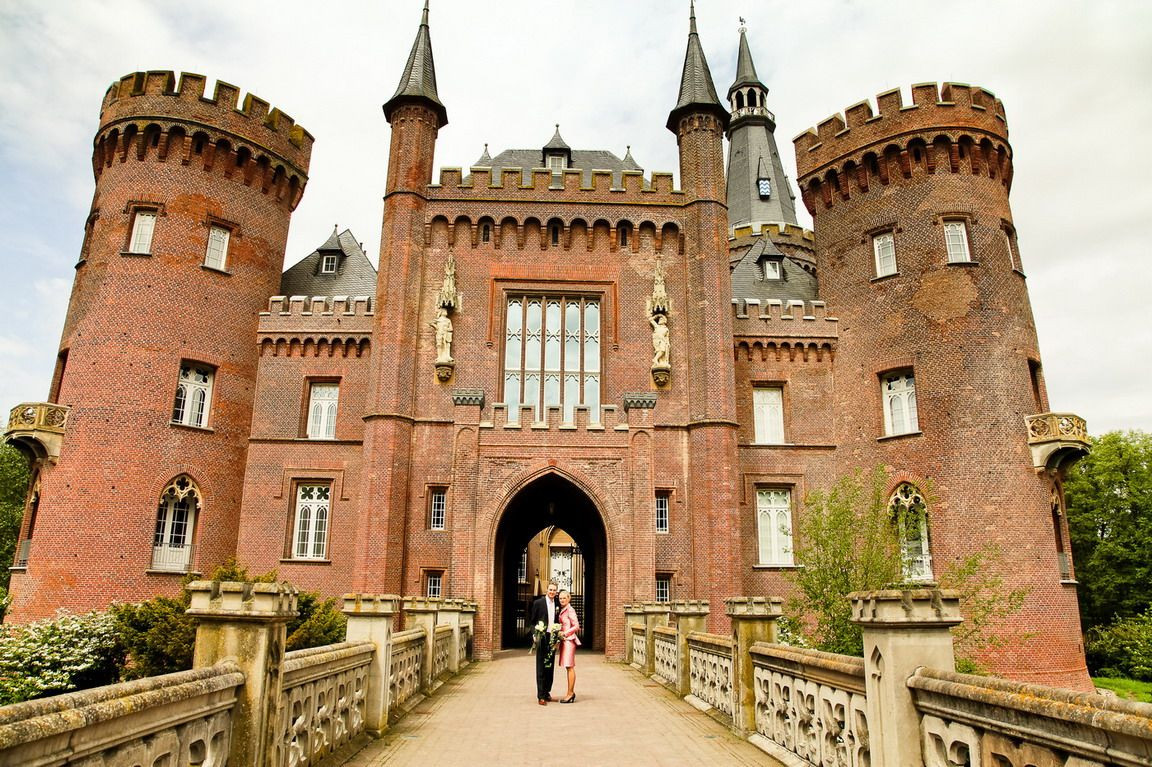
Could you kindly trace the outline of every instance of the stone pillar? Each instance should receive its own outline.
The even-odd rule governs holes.
[[[750,649],[754,642],[775,642],[777,637],[777,620],[782,614],[782,599],[775,597],[738,597],[725,600],[726,613],[730,619],[733,641],[734,708],[733,715],[733,727],[746,736],[756,732],[754,672]]]
[[[460,617],[462,634],[467,634],[461,638],[466,644],[465,657],[469,663],[473,658],[475,630],[475,618],[478,606],[475,602],[462,601],[461,606],[461,615]]]
[[[459,673],[459,651],[461,640],[461,612],[462,600],[448,599],[441,604],[436,620],[437,625],[451,625],[453,630],[449,661],[449,670],[454,674]]]
[[[223,660],[232,660],[240,666],[245,676],[234,715],[228,763],[240,767],[263,767],[267,762],[278,721],[281,692],[281,667],[286,641],[286,623],[296,615],[296,589],[287,583],[254,583],[207,581],[194,581],[187,586],[192,601],[187,613],[198,619],[193,668],[209,667]]]
[[[691,690],[691,674],[688,641],[688,635],[693,631],[702,632],[706,630],[710,606],[708,601],[692,600],[671,603],[671,611],[677,632],[676,642],[677,668],[676,693],[682,697],[688,695]]]
[[[669,626],[669,603],[663,602],[643,602],[646,649],[646,661],[645,666],[642,670],[645,676],[651,676],[655,670],[654,664],[655,658],[655,626]]]
[[[365,729],[375,737],[381,737],[387,728],[390,703],[390,679],[391,637],[394,617],[400,610],[400,597],[393,595],[345,594],[342,611],[347,617],[346,641],[371,641],[375,646],[375,651],[369,671],[365,699]]]
[[[852,621],[862,627],[865,664],[868,727],[873,764],[907,767],[923,767],[920,743],[919,717],[906,682],[918,666],[949,670],[955,669],[951,627],[961,623],[958,592],[925,588],[859,592],[849,595],[853,605]]]
[[[644,626],[643,607],[639,604],[624,604],[623,611],[625,615],[625,653],[624,657],[625,663],[631,665],[634,661],[633,652],[632,633],[631,628],[634,626]]]
[[[427,695],[432,693],[435,680],[433,673],[433,669],[435,650],[435,630],[437,614],[440,606],[441,600],[437,598],[421,598],[409,597],[404,599],[403,608],[406,629],[420,627],[424,628],[426,635],[422,655],[421,692]]]

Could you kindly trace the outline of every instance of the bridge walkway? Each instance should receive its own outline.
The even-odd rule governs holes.
[[[411,711],[380,740],[373,741],[345,762],[345,767],[381,767],[385,765],[466,765],[470,767],[579,764],[583,767],[606,766],[755,765],[759,767],[776,767],[781,764],[669,691],[622,664],[607,662],[602,654],[578,653],[575,704],[539,706],[535,697],[534,659],[523,650],[500,652],[494,661],[474,663]],[[558,699],[566,690],[562,669],[558,669],[552,695]]]

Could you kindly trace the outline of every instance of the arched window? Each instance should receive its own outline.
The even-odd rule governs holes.
[[[156,520],[151,569],[172,572],[187,572],[192,559],[193,536],[196,518],[200,510],[200,494],[195,482],[183,473],[171,481],[161,493]]]
[[[481,227],[481,242],[486,243],[490,242],[491,236],[491,227],[489,223],[484,223]]]
[[[926,504],[921,490],[909,483],[902,483],[895,490],[890,498],[888,508],[892,519],[897,528],[902,562],[902,573],[904,580],[916,582],[929,581],[933,580]]]
[[[621,247],[628,246],[631,232],[631,224],[628,222],[620,222],[617,227],[618,235],[618,242]]]

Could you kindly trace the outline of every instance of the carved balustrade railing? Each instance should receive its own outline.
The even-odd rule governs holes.
[[[228,661],[205,668],[159,676],[0,707],[0,765],[53,765],[78,764],[105,767],[133,767],[137,765],[173,764],[224,765],[228,758],[238,689],[246,678],[235,663]]]
[[[69,407],[50,403],[24,403],[11,408],[7,431],[34,430],[61,433],[65,431]]]
[[[449,625],[439,625],[434,628],[433,660],[432,673],[432,678],[437,679],[451,671],[451,655],[453,634],[454,628]]]
[[[637,666],[642,669],[647,665],[647,647],[645,626],[641,625],[633,625],[631,629],[632,655],[633,661],[632,665]]]
[[[1004,767],[1102,767],[1107,764],[1128,767],[1152,764],[1152,705],[1110,697],[921,667],[907,682],[919,715],[925,767],[949,767],[964,764]]]
[[[691,695],[724,715],[731,717],[734,709],[733,701],[734,689],[733,639],[727,637],[699,632],[691,632],[688,637],[690,680]]]
[[[866,767],[870,765],[864,661],[860,658],[774,644],[758,643],[753,645],[750,652],[753,668],[756,733],[765,741],[757,744],[770,753],[795,755],[808,764],[824,767]]]
[[[457,654],[458,668],[462,668],[468,663],[469,657],[469,648],[472,643],[472,630],[471,626],[463,625],[460,630],[460,639]]]
[[[665,685],[676,686],[678,677],[677,648],[677,629],[664,626],[656,626],[653,628],[654,634],[654,673]]]
[[[342,643],[286,653],[282,665],[282,687],[275,764],[285,767],[313,764],[364,731],[367,679],[375,648],[370,641]]]
[[[420,693],[423,664],[423,647],[427,634],[422,627],[392,634],[389,688],[393,719],[399,715],[402,707]]]

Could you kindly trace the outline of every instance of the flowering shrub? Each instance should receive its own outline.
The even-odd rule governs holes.
[[[110,614],[93,612],[81,615],[62,613],[55,618],[22,625],[0,625],[0,705],[116,682],[123,655],[117,636],[114,619]]]
[[[1142,614],[1118,620],[1105,627],[1097,627],[1089,631],[1086,652],[1089,668],[1096,676],[1123,677],[1152,682],[1152,607]]]

